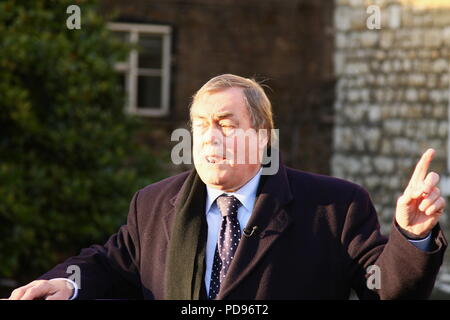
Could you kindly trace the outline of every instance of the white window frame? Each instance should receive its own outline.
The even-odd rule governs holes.
[[[138,44],[140,34],[152,34],[162,36],[162,64],[161,69],[149,69],[139,68],[138,63],[138,50],[134,48],[130,50],[128,61],[122,63],[118,63],[115,67],[116,71],[120,72],[125,74],[126,105],[125,110],[130,113],[145,116],[155,117],[167,115],[169,113],[170,93],[170,73],[171,51],[171,36],[172,30],[170,26],[131,23],[108,23],[108,27],[111,31],[128,32],[130,44]],[[141,108],[137,105],[138,91],[138,75],[149,76],[161,76],[161,105],[157,108]]]

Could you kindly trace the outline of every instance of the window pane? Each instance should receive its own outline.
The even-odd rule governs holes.
[[[161,108],[161,77],[142,76],[138,76],[138,108]]]
[[[118,97],[125,105],[126,107],[127,103],[128,96],[127,93],[126,80],[127,78],[125,74],[123,73],[118,73],[117,76],[116,80],[119,87],[119,91],[118,94],[120,94],[120,97]]]
[[[162,66],[162,36],[143,34],[139,34],[139,45],[140,49],[138,54],[139,56],[139,63],[138,61],[139,68],[149,68],[160,69]]]
[[[126,87],[126,79],[125,74],[121,73],[118,76],[118,81],[120,88],[123,93],[125,93]]]

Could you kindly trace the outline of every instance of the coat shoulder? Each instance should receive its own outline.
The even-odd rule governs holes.
[[[170,177],[164,179],[146,186],[138,191],[140,199],[144,199],[149,198],[154,200],[152,201],[156,201],[164,199],[170,199],[176,196],[180,190],[183,184],[191,171],[189,170]]]
[[[350,181],[335,177],[303,171],[291,168],[286,168],[287,175],[291,189],[294,194],[299,191],[308,193],[313,198],[320,199],[325,201],[342,202],[351,202],[356,197],[370,197],[366,189],[362,186],[356,183]]]

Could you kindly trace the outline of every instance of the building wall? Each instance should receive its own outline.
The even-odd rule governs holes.
[[[450,1],[397,1],[335,0],[335,73],[337,78],[335,107],[334,152],[332,159],[332,174],[359,183],[368,189],[383,223],[383,230],[387,235],[394,214],[396,201],[407,185],[415,165],[422,153],[430,146],[438,151],[430,169],[440,173],[444,181],[448,179],[447,160],[448,156],[447,143],[448,130],[450,34]],[[381,14],[381,29],[369,30],[366,22],[373,12],[366,9],[371,5],[379,6]],[[447,260],[440,278],[441,288],[445,285],[449,264]],[[447,187],[441,184],[444,193],[448,193]],[[448,229],[445,217],[441,222]]]
[[[168,117],[148,119],[149,131],[142,134],[141,139],[160,150],[170,150],[170,134],[174,128],[186,127],[190,98],[201,85],[214,76],[223,73],[232,73],[265,81],[271,89],[266,90],[273,104],[276,127],[280,129],[283,157],[289,166],[321,173],[330,173],[330,161],[331,157],[334,81],[332,62],[333,38],[332,26],[333,2],[328,0],[154,0],[132,0],[126,1],[102,0],[102,10],[105,14],[116,12],[121,21],[136,21],[172,25],[174,32],[172,62],[172,82],[171,111]],[[180,166],[171,168],[175,171],[186,169]]]

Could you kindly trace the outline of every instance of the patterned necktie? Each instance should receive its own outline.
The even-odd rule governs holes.
[[[219,292],[221,283],[224,279],[235,253],[241,237],[241,232],[239,222],[237,216],[238,209],[241,204],[239,200],[233,196],[220,195],[216,201],[222,216],[222,223],[218,241],[217,241],[211,278],[209,294],[209,299],[214,299]]]

